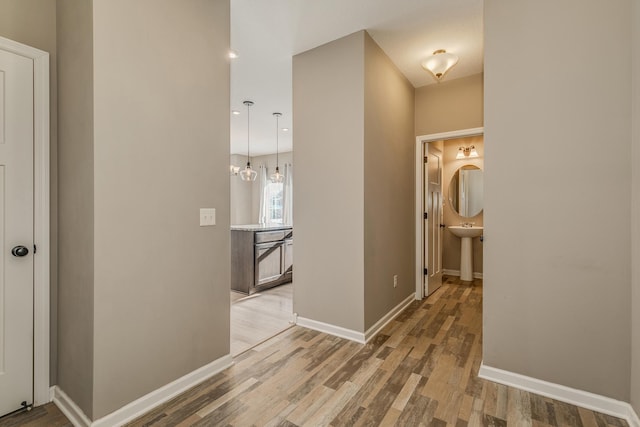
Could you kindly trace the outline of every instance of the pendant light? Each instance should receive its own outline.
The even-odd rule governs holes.
[[[284,180],[284,175],[280,173],[279,166],[279,137],[278,139],[279,133],[279,118],[282,114],[278,112],[272,113],[276,118],[276,166],[275,173],[270,176],[270,180],[274,183],[282,183]]]
[[[257,172],[251,168],[250,159],[250,133],[249,135],[250,127],[250,121],[249,114],[250,108],[254,103],[248,100],[246,100],[242,103],[247,106],[247,164],[245,168],[240,172],[240,176],[243,181],[255,181],[257,176]]]

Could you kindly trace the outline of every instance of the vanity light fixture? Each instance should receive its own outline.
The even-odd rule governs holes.
[[[247,164],[245,168],[240,172],[240,176],[243,181],[255,181],[257,177],[257,172],[251,168],[250,159],[250,133],[249,135],[250,127],[250,108],[254,103],[248,100],[246,100],[242,103],[247,106]]]
[[[282,183],[284,180],[284,175],[280,173],[279,166],[279,140],[278,136],[279,132],[279,124],[278,126],[279,119],[282,115],[282,113],[274,112],[273,115],[276,119],[276,166],[275,173],[270,176],[270,180],[274,183]]]
[[[443,49],[439,49],[434,51],[432,56],[428,58],[421,64],[423,68],[431,72],[439,83],[449,69],[458,63],[458,58],[456,55],[447,52]]]
[[[240,115],[240,111],[236,110],[232,110],[231,113],[234,115]]]
[[[460,146],[458,149],[457,155],[456,156],[456,160],[472,158],[478,158],[479,156],[478,152],[476,150],[475,146],[472,145],[467,147]]]

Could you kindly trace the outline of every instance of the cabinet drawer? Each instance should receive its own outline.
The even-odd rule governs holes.
[[[276,241],[283,240],[287,231],[288,230],[274,230],[276,231],[271,231],[255,232],[255,242],[256,244]]]

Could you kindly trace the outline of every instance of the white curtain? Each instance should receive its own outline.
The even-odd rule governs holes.
[[[292,164],[285,163],[284,168],[284,174],[285,176],[283,190],[283,207],[284,211],[283,216],[283,220],[284,224],[289,225],[293,225],[293,176],[293,169]]]
[[[261,165],[258,172],[259,188],[259,193],[260,197],[259,204],[259,209],[258,224],[267,224],[267,211],[266,188],[268,182],[267,169],[266,165]]]

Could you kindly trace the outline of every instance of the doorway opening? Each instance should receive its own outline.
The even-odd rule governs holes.
[[[459,169],[473,165],[483,170],[483,127],[416,137],[415,165],[416,193],[415,198],[416,244],[416,299],[423,299],[438,289],[442,283],[442,276],[460,276],[462,280],[470,280],[463,273],[468,274],[468,262],[473,256],[473,246],[477,244],[472,237],[459,237],[451,227],[464,227],[463,233],[477,233],[483,222],[482,209],[469,217],[457,208],[460,196],[467,197],[468,189],[460,190],[461,183],[451,184],[455,176],[459,176]],[[458,153],[461,147],[465,148],[478,145],[476,152],[482,153],[475,157]],[[481,267],[475,272],[471,262],[471,275],[482,279],[482,258],[475,260]],[[462,249],[467,249],[466,244],[471,244],[469,257],[465,258]],[[475,188],[477,198],[482,199],[483,188]]]
[[[230,352],[234,357],[273,337],[292,326],[293,312],[293,249],[292,188],[293,182],[292,151],[273,155],[251,156],[251,163],[258,171],[256,181],[243,181],[235,171],[234,166],[247,164],[247,157],[235,154],[231,156],[231,273],[230,296]],[[284,176],[283,182],[273,182],[269,177],[274,171],[279,159],[279,170]]]

